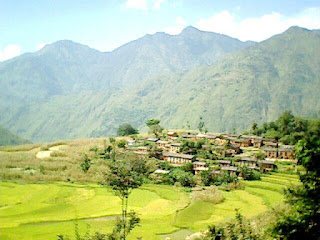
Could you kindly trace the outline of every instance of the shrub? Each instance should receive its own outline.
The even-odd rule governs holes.
[[[253,170],[245,166],[240,169],[240,174],[244,180],[259,180],[261,179],[261,175],[260,172]]]

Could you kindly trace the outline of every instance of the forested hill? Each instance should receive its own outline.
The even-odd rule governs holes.
[[[252,122],[262,123],[276,119],[285,110],[291,110],[296,115],[310,117],[320,117],[320,99],[319,93],[320,81],[320,40],[319,31],[312,31],[297,27],[292,27],[283,33],[228,55],[211,65],[207,65],[175,73],[168,74],[167,71],[162,71],[162,75],[146,79],[141,79],[137,84],[134,79],[129,87],[119,87],[108,91],[103,89],[99,91],[95,89],[70,92],[59,91],[40,103],[31,103],[22,105],[16,104],[10,107],[2,106],[0,110],[0,123],[17,133],[36,141],[43,141],[72,138],[105,136],[116,133],[116,128],[122,123],[128,122],[141,129],[147,119],[158,118],[162,120],[162,126],[176,128],[186,127],[187,120],[193,129],[197,127],[200,115],[211,132],[230,131],[234,127],[239,131],[248,129]],[[144,66],[141,61],[134,60],[134,67]],[[204,51],[200,56],[206,56]],[[151,61],[148,57],[145,62]],[[97,71],[92,71],[100,76]],[[7,114],[1,114],[5,110]],[[175,68],[172,72],[179,70]]]
[[[8,130],[0,126],[0,146],[9,145],[16,145],[30,143],[28,140],[23,139],[18,136],[13,134]]]
[[[223,35],[210,32],[204,32],[192,27],[187,27],[178,35],[169,35],[165,33],[157,33],[153,35],[148,35],[126,44],[111,52],[101,52],[71,41],[63,40],[46,46],[38,52],[25,54],[0,64],[0,93],[6,105],[14,105],[21,102],[40,101],[46,100],[52,96],[72,94],[90,90],[94,91],[101,90],[114,92],[118,89],[122,89],[150,77],[165,73],[168,74],[192,68],[192,67],[211,64],[227,55],[252,44],[252,42],[242,42],[236,39]]]

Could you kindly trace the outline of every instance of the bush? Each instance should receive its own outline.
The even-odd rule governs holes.
[[[261,179],[261,175],[260,172],[253,170],[245,166],[240,169],[240,174],[244,180],[259,180]]]
[[[125,136],[135,134],[139,133],[138,132],[138,130],[132,127],[131,124],[127,123],[123,123],[125,124],[120,125],[117,131],[117,134],[120,136]]]

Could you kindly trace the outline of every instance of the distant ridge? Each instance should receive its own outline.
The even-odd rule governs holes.
[[[274,120],[285,110],[292,110],[294,114],[307,117],[320,117],[320,97],[318,93],[320,82],[320,39],[318,30],[308,30],[294,26],[286,31],[260,43],[250,44],[219,34],[203,32],[193,28],[187,28],[178,35],[159,34],[149,35],[124,45],[111,53],[102,53],[82,45],[69,42],[50,45],[44,54],[37,52],[26,57],[22,56],[0,64],[0,94],[5,100],[0,103],[0,123],[15,133],[35,141],[45,141],[85,137],[98,137],[114,134],[121,123],[128,122],[143,130],[145,121],[150,118],[160,118],[164,127],[180,128],[189,122],[192,128],[196,128],[201,115],[209,130],[220,132],[230,131],[234,127],[239,131],[247,129],[253,121],[260,123]]]

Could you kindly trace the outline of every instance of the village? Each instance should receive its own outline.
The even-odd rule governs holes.
[[[192,163],[194,176],[198,176],[205,171],[214,176],[218,176],[225,172],[241,177],[241,168],[246,167],[252,171],[256,171],[264,173],[276,170],[277,166],[276,162],[280,161],[295,162],[294,157],[293,146],[280,144],[276,139],[271,139],[258,136],[227,134],[204,133],[194,132],[180,132],[172,130],[164,132],[161,137],[150,136],[146,137],[134,137],[127,140],[127,150],[144,157],[154,157],[160,161],[167,163],[170,167],[181,167]],[[159,178],[163,175],[170,173],[170,169],[157,169],[154,173]]]

